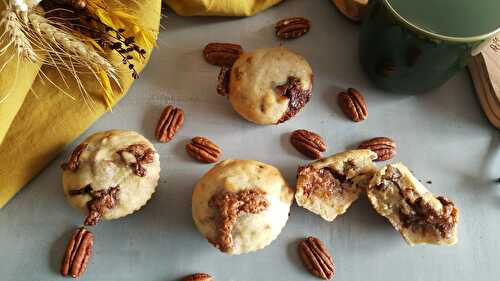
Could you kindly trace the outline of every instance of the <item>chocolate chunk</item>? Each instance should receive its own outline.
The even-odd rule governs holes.
[[[312,94],[312,89],[302,89],[302,84],[299,78],[290,76],[287,82],[283,85],[277,86],[276,89],[279,93],[289,99],[288,109],[285,113],[277,123],[282,123],[286,121],[297,114],[309,101]],[[312,76],[311,81],[312,83]]]

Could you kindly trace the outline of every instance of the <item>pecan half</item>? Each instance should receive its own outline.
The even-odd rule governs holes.
[[[161,142],[168,142],[172,140],[178,130],[183,126],[184,120],[184,112],[182,109],[173,107],[172,105],[168,105],[164,109],[158,122],[155,131],[155,137]]]
[[[289,100],[288,108],[284,115],[280,119],[277,123],[282,123],[286,121],[294,116],[309,102],[312,92],[312,88],[306,89],[302,89],[302,84],[299,78],[290,76],[285,84],[276,87],[276,91],[283,96],[287,97]]]
[[[396,154],[396,149],[397,147],[395,142],[391,139],[387,137],[377,137],[365,141],[360,144],[357,148],[364,149],[368,149],[376,153],[378,157],[375,161],[385,161],[393,158]]]
[[[119,186],[95,191],[91,191],[90,194],[93,199],[87,202],[88,214],[85,219],[84,224],[90,226],[94,226],[100,221],[102,216],[105,209],[111,209],[115,207],[117,202],[117,195],[120,189]]]
[[[335,266],[332,257],[322,242],[318,238],[314,237],[309,237],[302,240],[299,244],[299,254],[304,264],[309,271],[314,275],[322,279],[330,279],[334,277],[335,271]]]
[[[209,63],[214,65],[231,67],[234,63],[241,55],[243,53],[243,49],[241,45],[228,43],[209,43],[204,47],[203,53],[205,60]]]
[[[144,177],[146,174],[146,170],[142,165],[152,163],[154,160],[155,151],[143,144],[133,144],[124,149],[117,151],[117,152],[125,163],[130,164],[134,172],[137,176]]]
[[[192,138],[191,143],[186,145],[186,150],[189,155],[198,160],[202,162],[208,163],[212,163],[217,162],[222,152],[220,148],[214,143],[205,137],[201,137],[197,136],[197,137]]]
[[[317,134],[313,132],[302,129],[292,132],[290,140],[291,144],[300,152],[306,156],[313,159],[317,159],[321,158],[321,152],[326,151],[327,146],[324,140]]]
[[[251,214],[257,214],[265,210],[269,207],[269,202],[265,196],[267,194],[259,189],[247,189],[239,191],[238,193],[223,192],[219,192],[213,195],[209,201],[209,207],[214,208],[217,213],[215,220],[217,227],[217,238],[210,241],[215,247],[224,252],[227,252],[233,246],[232,232],[234,224],[237,221],[238,217],[244,213]]]
[[[280,39],[293,39],[301,37],[305,34],[310,30],[311,24],[309,20],[301,17],[292,17],[294,18],[289,18],[278,21],[275,26],[275,32],[276,36]]]
[[[79,159],[84,150],[89,146],[85,143],[81,143],[83,144],[78,145],[72,153],[68,162],[62,164],[61,167],[64,170],[69,170],[75,172],[78,168],[79,163]]]
[[[338,94],[338,103],[345,115],[355,122],[359,122],[365,120],[368,115],[368,111],[366,103],[363,97],[360,92],[353,88],[349,88],[346,92],[342,92]]]
[[[218,75],[217,92],[219,95],[223,96],[227,96],[229,93],[229,81],[230,77],[231,69],[230,67],[222,67]]]
[[[65,252],[61,267],[61,273],[64,277],[69,275],[74,278],[78,278],[85,272],[86,268],[92,254],[93,240],[93,234],[85,228],[81,227],[76,230],[69,241]]]
[[[197,273],[188,276],[182,279],[182,281],[213,281],[213,279],[209,274],[203,273]]]

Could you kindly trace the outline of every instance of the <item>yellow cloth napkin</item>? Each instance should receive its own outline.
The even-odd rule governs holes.
[[[66,91],[76,99],[70,98],[51,84],[37,75],[40,65],[25,63],[19,67],[18,78],[13,81],[17,60],[12,60],[0,74],[0,99],[5,98],[5,93],[9,91],[9,95],[0,105],[0,208],[4,206],[22,187],[60,152],[64,147],[75,139],[106,111],[105,103],[102,98],[102,91],[92,76],[82,77],[89,93],[96,102],[92,110],[86,105],[77,89],[76,83],[71,79],[67,79],[72,91]],[[161,0],[141,0],[142,8],[134,10],[135,15],[140,19],[145,27],[157,31],[160,19]],[[122,98],[133,82],[130,72],[122,64],[118,57],[112,59],[122,67],[118,74],[122,89],[121,93],[115,92],[116,101]],[[58,72],[53,68],[43,65],[41,69],[55,84],[64,85]],[[136,63],[137,72],[143,69],[143,65]],[[148,60],[152,50],[147,50],[147,57],[144,63]],[[0,67],[4,61],[3,55],[0,59]],[[0,12],[5,8],[0,5]]]
[[[282,1],[283,0],[167,0],[167,3],[177,14],[185,16],[251,16]]]

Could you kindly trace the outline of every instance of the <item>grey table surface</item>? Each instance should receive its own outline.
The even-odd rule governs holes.
[[[308,1],[290,0],[270,10],[251,18],[185,18],[171,15],[164,21],[168,28],[160,34],[161,48],[156,50],[148,67],[127,95],[110,114],[106,114],[22,190],[0,213],[0,281],[19,281],[63,280],[58,271],[63,251],[72,231],[82,220],[82,215],[65,202],[62,192],[60,164],[82,138],[96,131],[118,128],[136,130],[152,140],[154,127],[162,108],[167,104],[174,104],[185,109],[187,119],[184,127],[172,142],[166,144],[154,143],[161,156],[162,169],[160,183],[151,201],[141,211],[122,219],[105,222],[95,227],[95,253],[83,280],[123,281],[128,280],[171,281],[193,272],[208,272],[218,280],[316,280],[303,268],[296,251],[298,240],[308,235],[315,235],[324,241],[333,254],[337,268],[336,280],[426,280],[499,280],[500,235],[500,184],[493,181],[500,176],[500,133],[487,122],[480,109],[468,75],[464,70],[439,89],[423,95],[411,96],[385,93],[374,88],[360,69],[357,53],[359,27],[341,17],[329,0]],[[183,147],[192,136],[201,135],[211,138],[223,148],[225,158],[255,159],[277,166],[293,186],[297,166],[308,162],[288,142],[289,133],[298,128],[306,128],[317,132],[327,140],[330,154],[342,151],[369,137],[390,136],[398,142],[397,161],[402,161],[413,170],[420,180],[433,182],[428,185],[431,191],[451,197],[461,209],[458,245],[451,247],[421,246],[409,247],[385,219],[376,214],[365,198],[358,201],[342,216],[330,223],[294,205],[287,225],[277,240],[263,250],[240,256],[230,256],[220,253],[202,238],[195,228],[191,218],[191,193],[198,178],[212,166],[197,163],[186,155]],[[304,56],[311,62],[315,75],[315,85],[312,100],[297,117],[279,126],[257,126],[245,121],[232,111],[227,100],[215,94],[217,68],[204,62],[201,55],[202,46],[211,41],[240,42],[247,50],[280,45],[273,35],[273,23],[282,18],[299,15],[312,19],[313,27],[308,35],[282,44]],[[353,85],[365,94],[370,114],[366,121],[356,124],[346,119],[336,104],[336,93]]]

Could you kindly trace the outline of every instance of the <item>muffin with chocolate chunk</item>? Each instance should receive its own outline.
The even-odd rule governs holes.
[[[327,221],[332,221],[339,215],[345,213],[352,203],[357,200],[359,196],[366,188],[376,169],[372,161],[376,159],[377,155],[369,150],[362,149],[343,152],[326,158],[315,161],[307,165],[298,168],[297,182],[295,198],[298,205],[320,216]]]
[[[140,134],[130,131],[112,130],[93,134],[83,141],[73,152],[68,161],[62,165],[63,173],[63,187],[65,196],[72,205],[84,211],[87,215],[84,222],[85,225],[95,225],[102,219],[114,219],[122,217],[137,211],[148,201],[155,190],[159,179],[160,167],[159,156],[152,144]]]
[[[443,245],[452,245],[457,243],[457,227],[459,215],[458,209],[453,202],[446,198],[441,196],[435,197],[414,177],[407,167],[400,163],[396,164],[389,164],[378,172],[371,181],[368,190],[368,196],[369,200],[378,213],[387,218],[391,223],[402,235],[409,245],[424,243]]]
[[[289,186],[280,173],[275,167],[260,162],[249,160],[227,160],[221,162],[208,171],[197,183],[192,196],[192,213],[195,224],[202,235],[212,244],[221,251],[230,254],[240,254],[255,251],[263,248],[270,244],[278,236],[288,219],[293,193]]]
[[[313,77],[312,69],[307,61],[301,56],[282,47],[259,49],[252,52],[243,54],[233,65],[231,71],[227,71],[228,79],[218,78],[223,83],[228,83],[225,88],[230,102],[236,112],[249,121],[258,124],[266,125],[282,123],[296,115],[309,101],[312,93]]]

